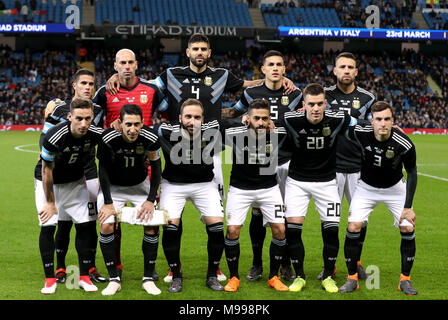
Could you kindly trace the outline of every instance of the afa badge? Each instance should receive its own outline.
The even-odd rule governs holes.
[[[287,96],[282,96],[281,100],[281,104],[285,106],[289,105],[289,97]]]
[[[270,154],[272,152],[273,146],[272,144],[266,144],[266,146],[265,150],[266,154]]]
[[[212,83],[212,78],[210,76],[206,76],[204,79],[204,84],[207,86],[211,86],[213,82]]]
[[[331,128],[328,126],[324,126],[322,130],[322,135],[325,136],[325,137],[330,135],[331,133]]]
[[[136,146],[136,154],[139,154],[140,155],[144,153],[144,147],[143,145],[140,145]]]
[[[358,100],[353,100],[352,105],[353,108],[355,109],[359,109],[360,107],[360,101]]]
[[[91,145],[90,141],[86,141],[83,147],[83,151],[85,152],[89,151],[90,147],[91,147]]]
[[[390,159],[394,158],[395,154],[393,149],[388,149],[385,154],[386,158]]]
[[[140,103],[143,103],[144,104],[148,102],[148,96],[146,95],[140,95]]]

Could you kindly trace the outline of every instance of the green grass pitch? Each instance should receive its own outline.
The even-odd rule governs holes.
[[[184,229],[181,251],[184,280],[184,289],[182,293],[174,294],[167,293],[168,285],[162,281],[167,271],[167,265],[160,242],[157,267],[160,278],[158,285],[162,292],[160,296],[149,296],[140,288],[143,269],[141,246],[143,232],[141,227],[123,225],[122,257],[124,268],[122,291],[112,297],[104,298],[100,292],[88,294],[61,284],[54,295],[46,296],[39,293],[44,283],[44,275],[38,247],[39,229],[34,201],[33,171],[38,155],[38,132],[0,132],[0,229],[1,267],[0,300],[94,300],[98,299],[125,300],[326,300],[448,300],[448,290],[443,279],[448,263],[446,244],[447,238],[445,229],[448,204],[448,136],[411,136],[417,148],[419,177],[414,206],[417,217],[416,235],[417,251],[412,274],[413,283],[419,292],[417,297],[408,297],[397,290],[400,271],[400,231],[394,227],[392,217],[384,206],[379,206],[371,216],[362,257],[364,267],[370,266],[378,271],[376,281],[369,288],[367,283],[360,281],[360,290],[350,294],[330,294],[323,291],[316,277],[322,268],[322,241],[318,216],[311,204],[304,227],[303,236],[306,254],[305,263],[307,286],[301,293],[281,293],[267,287],[267,276],[269,268],[268,252],[270,240],[269,229],[266,238],[263,258],[265,271],[261,282],[249,283],[245,277],[251,265],[252,255],[248,232],[249,216],[242,231],[240,266],[241,283],[238,293],[213,292],[205,286],[206,262],[206,231],[195,208],[189,203],[184,214]],[[345,282],[346,272],[343,250],[347,220],[347,203],[344,201],[340,229],[340,247],[337,265],[338,272],[335,278],[339,287]],[[77,265],[77,257],[74,245],[74,230],[72,230],[72,239],[67,257],[67,265]],[[100,249],[98,245],[96,263],[101,273],[107,275]],[[223,165],[226,184],[229,179],[230,165]],[[229,274],[224,256],[221,261],[222,272]],[[99,290],[103,289],[106,284],[99,284]]]

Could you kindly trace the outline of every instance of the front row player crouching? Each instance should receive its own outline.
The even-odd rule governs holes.
[[[122,107],[120,113],[120,120],[122,128],[122,134],[111,128],[104,131],[98,150],[99,168],[99,175],[101,190],[98,197],[99,219],[101,225],[100,244],[106,266],[108,270],[110,282],[102,292],[103,295],[112,295],[121,289],[120,279],[116,263],[116,242],[114,236],[114,227],[116,211],[125,206],[128,201],[135,207],[142,207],[136,218],[147,221],[152,218],[156,194],[160,183],[161,173],[160,146],[156,132],[143,124],[142,111],[138,105],[128,104]],[[158,227],[145,226],[142,247],[144,262],[143,288],[150,294],[156,295],[161,293],[154,283],[153,277],[157,255],[159,234]],[[145,163],[146,159],[150,159],[151,173],[151,180],[148,182],[148,172]]]
[[[361,178],[358,184],[349,208],[349,216],[344,249],[346,262],[349,275],[347,281],[338,291],[343,292],[351,292],[359,288],[358,283],[357,264],[356,257],[360,256],[359,249],[360,233],[363,222],[367,220],[369,216],[378,204],[384,203],[393,215],[396,227],[399,227],[401,235],[401,275],[398,289],[409,295],[417,295],[417,290],[411,285],[410,274],[416,251],[414,230],[415,226],[415,214],[412,205],[417,183],[416,151],[414,145],[408,137],[393,126],[394,113],[393,109],[387,102],[379,101],[374,104],[371,109],[372,115],[371,125],[365,126],[357,126],[349,129],[349,138],[357,142],[361,146],[362,156]],[[403,165],[407,173],[407,182],[404,181],[402,171]]]
[[[250,103],[248,108],[249,126],[243,126],[227,129],[225,133],[226,144],[231,145],[233,150],[233,162],[226,208],[227,234],[225,240],[225,252],[230,274],[230,280],[224,288],[225,291],[233,292],[237,291],[240,283],[238,268],[240,252],[239,238],[241,229],[250,206],[260,208],[265,225],[269,224],[272,232],[272,239],[270,247],[270,271],[268,285],[278,291],[289,291],[288,287],[282,283],[278,277],[278,273],[286,248],[284,213],[284,206],[282,196],[277,182],[276,171],[278,157],[279,135],[283,140],[286,136],[285,128],[278,128],[273,132],[269,132],[270,118],[270,106],[268,100],[256,99]]]
[[[216,142],[212,137],[219,133],[219,124],[217,120],[203,124],[204,110],[200,101],[195,99],[188,99],[181,105],[178,125],[163,124],[158,127],[158,133],[165,157],[165,166],[160,187],[160,209],[168,211],[168,224],[164,229],[162,241],[163,249],[170,268],[174,275],[168,292],[181,292],[183,283],[180,267],[180,236],[179,225],[182,212],[187,200],[191,200],[201,215],[201,220],[205,223],[208,236],[207,248],[208,254],[208,264],[206,285],[213,290],[222,292],[223,288],[217,278],[217,272],[224,248],[224,242],[223,219],[224,215],[221,197],[214,181],[212,153],[208,153],[204,148],[213,148]],[[210,159],[201,156],[205,154],[209,154]],[[206,137],[212,138],[207,142]]]
[[[289,254],[296,273],[296,278],[290,287],[290,291],[300,291],[305,285],[305,275],[303,267],[305,252],[301,235],[310,199],[314,198],[316,208],[320,215],[323,244],[324,273],[322,283],[323,288],[328,292],[335,293],[339,291],[335,281],[331,277],[334,271],[339,248],[339,240],[338,235],[340,216],[340,201],[336,179],[336,139],[338,134],[344,133],[350,124],[355,124],[357,120],[344,113],[326,110],[325,89],[320,85],[315,83],[307,86],[303,91],[304,111],[294,111],[285,113],[285,127],[290,137],[291,146],[293,153],[286,182],[285,197],[287,228],[287,238]]]
[[[54,237],[55,227],[58,220],[58,214],[61,220],[71,220],[75,223],[76,233],[75,245],[78,255],[80,271],[79,286],[88,292],[97,291],[97,287],[92,284],[89,277],[89,269],[93,260],[96,247],[96,234],[92,232],[91,221],[96,221],[97,215],[90,215],[88,207],[89,195],[84,175],[84,166],[95,157],[95,147],[101,139],[102,129],[90,125],[93,119],[93,104],[89,99],[77,98],[71,102],[68,117],[69,121],[58,124],[49,129],[43,140],[41,156],[42,160],[42,190],[45,200],[38,204],[39,219],[42,227],[39,242],[46,278],[45,287],[40,291],[45,294],[53,294],[56,289],[56,279],[54,273],[54,252],[55,248]]]

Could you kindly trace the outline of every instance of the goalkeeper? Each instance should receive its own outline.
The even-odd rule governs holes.
[[[129,202],[135,207],[139,207],[137,219],[142,221],[144,225],[148,225],[153,217],[155,200],[161,177],[160,145],[157,133],[147,126],[143,125],[142,109],[137,105],[127,104],[122,107],[120,113],[120,120],[122,128],[121,133],[111,128],[105,130],[98,148],[97,156],[99,160],[99,176],[101,191],[98,196],[98,208],[100,208],[98,219],[101,225],[99,241],[107,269],[109,273],[109,285],[102,291],[102,295],[113,295],[121,289],[120,274],[117,268],[116,245],[113,228],[117,211]],[[144,235],[142,243],[142,248],[144,259],[143,289],[150,294],[156,295],[161,293],[154,282],[155,266],[158,248],[159,231],[157,226],[144,226]],[[149,160],[151,168],[151,177],[149,182],[146,161]]]

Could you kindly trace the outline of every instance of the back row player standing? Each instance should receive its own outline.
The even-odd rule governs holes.
[[[333,71],[337,81],[335,85],[325,88],[325,94],[328,109],[338,111],[343,111],[356,119],[368,120],[371,116],[371,107],[376,100],[374,94],[358,86],[355,82],[356,77],[358,73],[356,58],[352,53],[344,52],[338,55],[335,59],[335,65]],[[336,178],[338,185],[339,196],[341,204],[345,195],[349,205],[350,205],[356,186],[360,178],[361,164],[361,149],[356,143],[350,140],[344,135],[338,135],[337,140],[338,147],[336,151]],[[360,234],[359,247],[359,256],[357,259],[357,270],[359,279],[367,279],[367,275],[361,264],[361,253],[366,233],[368,221],[364,221]],[[319,280],[323,280],[323,270],[318,277]]]

